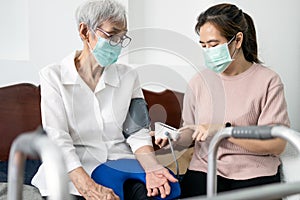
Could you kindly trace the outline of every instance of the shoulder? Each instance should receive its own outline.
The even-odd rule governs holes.
[[[119,76],[119,78],[125,78],[123,77],[130,78],[137,78],[138,76],[137,70],[130,66],[123,64],[114,64],[110,66],[110,67],[112,71],[117,71],[117,72]]]
[[[46,66],[39,71],[40,76],[44,78],[48,78],[46,79],[53,77],[59,77],[59,75],[60,77],[61,65],[57,63],[54,63],[50,64]]]
[[[255,76],[258,81],[264,82],[269,85],[271,84],[274,85],[282,85],[282,82],[280,76],[273,70],[261,64],[255,64]]]
[[[266,65],[258,64],[254,64],[254,68],[255,67],[257,72],[263,75],[267,75],[265,76],[270,77],[278,76],[278,74],[270,68],[265,66]]]
[[[48,79],[62,79],[62,77],[65,77],[70,76],[74,74],[74,69],[71,68],[74,67],[75,67],[74,62],[74,56],[76,52],[72,52],[67,56],[57,63],[53,63],[46,66],[39,71],[40,77]]]
[[[125,74],[129,72],[136,73],[136,70],[132,67],[128,65],[124,64],[114,64],[113,66],[117,69],[120,74]]]

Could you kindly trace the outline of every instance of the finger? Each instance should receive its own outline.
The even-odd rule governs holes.
[[[155,140],[155,144],[158,145],[160,145],[161,141],[162,143],[162,138],[159,138]]]
[[[151,188],[147,188],[147,196],[150,197],[151,197],[152,189]]]
[[[111,188],[107,188],[103,186],[97,185],[99,186],[95,189],[97,190],[91,190],[92,194],[91,199],[98,199],[96,200],[101,199],[112,200],[119,199],[119,198],[114,192]]]
[[[166,138],[165,137],[162,141],[161,146],[163,147],[167,145],[168,143],[168,139]]]
[[[88,193],[88,198],[84,197],[87,199],[101,199],[103,195],[102,190],[103,188],[99,185],[96,186],[94,190],[90,190],[89,195]]]
[[[152,188],[152,191],[151,196],[156,196],[160,193],[158,193],[158,189],[156,188]]]
[[[200,132],[199,130],[199,134],[197,136],[196,141],[201,141],[201,137],[203,136],[203,132]]]
[[[91,190],[91,192],[86,199],[90,200],[94,199],[98,200],[99,199],[106,199],[106,193],[105,188],[100,186],[101,187],[97,187],[96,190]]]
[[[155,136],[155,131],[151,131],[149,132],[150,136]]]
[[[167,181],[164,185],[165,194],[168,195],[170,194],[171,190],[171,188],[168,182]]]
[[[166,196],[165,188],[163,186],[159,186],[159,190],[161,197],[161,198],[165,198]]]
[[[208,133],[205,133],[205,135],[204,133],[200,139],[201,141],[205,141],[208,136]]]
[[[164,176],[169,180],[167,181],[174,182],[178,182],[178,181],[174,176],[170,174],[168,170],[166,168],[166,171],[164,171]]]
[[[200,133],[200,132],[201,131],[196,129],[193,133],[192,135],[192,139],[195,140]]]
[[[99,199],[103,199],[105,196],[102,194],[96,193],[98,194],[93,193],[91,194],[89,194],[87,199],[87,197],[83,197],[87,200],[91,200],[95,199],[98,200]]]
[[[168,139],[166,138],[162,139],[161,139],[159,144],[157,144],[160,148],[165,147],[168,143]]]
[[[109,198],[113,200],[119,200],[121,199],[117,196],[119,195],[117,195],[112,191],[108,194],[107,195],[108,200]]]
[[[114,198],[112,194],[108,193],[105,197],[106,200],[114,200]]]
[[[119,195],[118,197],[115,193],[114,198],[115,196],[115,200],[120,200]]]

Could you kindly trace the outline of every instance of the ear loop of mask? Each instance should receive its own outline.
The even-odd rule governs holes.
[[[100,36],[94,31],[91,29],[89,29],[88,32],[90,31],[93,32],[93,33],[96,37],[97,39],[97,43],[98,41]],[[91,53],[94,49],[92,49],[90,44],[88,41],[87,43],[89,47]]]
[[[91,47],[90,43],[88,41],[87,44],[89,47],[91,53],[93,50]],[[88,32],[91,30],[88,30],[87,35],[88,33]]]
[[[231,57],[232,61],[235,60],[234,57],[238,51],[239,50],[235,48],[235,49],[232,56]],[[236,37],[236,35],[231,38],[233,39],[229,39],[231,40],[226,44],[230,45],[230,44]]]

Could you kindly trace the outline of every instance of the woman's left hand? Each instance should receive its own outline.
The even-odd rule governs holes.
[[[155,144],[161,148],[166,147],[164,146],[168,145],[168,138],[156,138],[155,140]],[[155,131],[151,131],[149,132],[150,136],[156,137],[155,136]]]
[[[177,182],[178,180],[171,175],[167,169],[162,166],[160,169],[147,172],[146,173],[146,180],[147,196],[156,196],[160,194],[161,198],[164,198],[171,193],[171,188],[169,184],[169,180],[171,182]]]
[[[225,127],[221,124],[202,124],[200,125],[187,125],[183,127],[182,127],[177,131],[181,132],[185,130],[189,129],[193,131],[192,138],[193,140],[198,141],[204,141],[206,140],[208,136],[215,134],[215,133]]]

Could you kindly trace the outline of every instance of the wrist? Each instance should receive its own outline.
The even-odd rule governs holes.
[[[94,182],[84,169],[81,167],[75,169],[70,172],[69,173],[70,180],[71,180],[77,189],[82,188],[88,185],[90,185]]]
[[[163,168],[163,167],[157,160],[155,154],[155,152],[148,152],[146,153],[136,153],[135,155],[137,159],[146,173],[155,171]]]
[[[162,165],[157,163],[157,164],[149,166],[146,166],[144,169],[146,174],[151,173],[155,171],[156,171],[160,170],[164,168]]]

